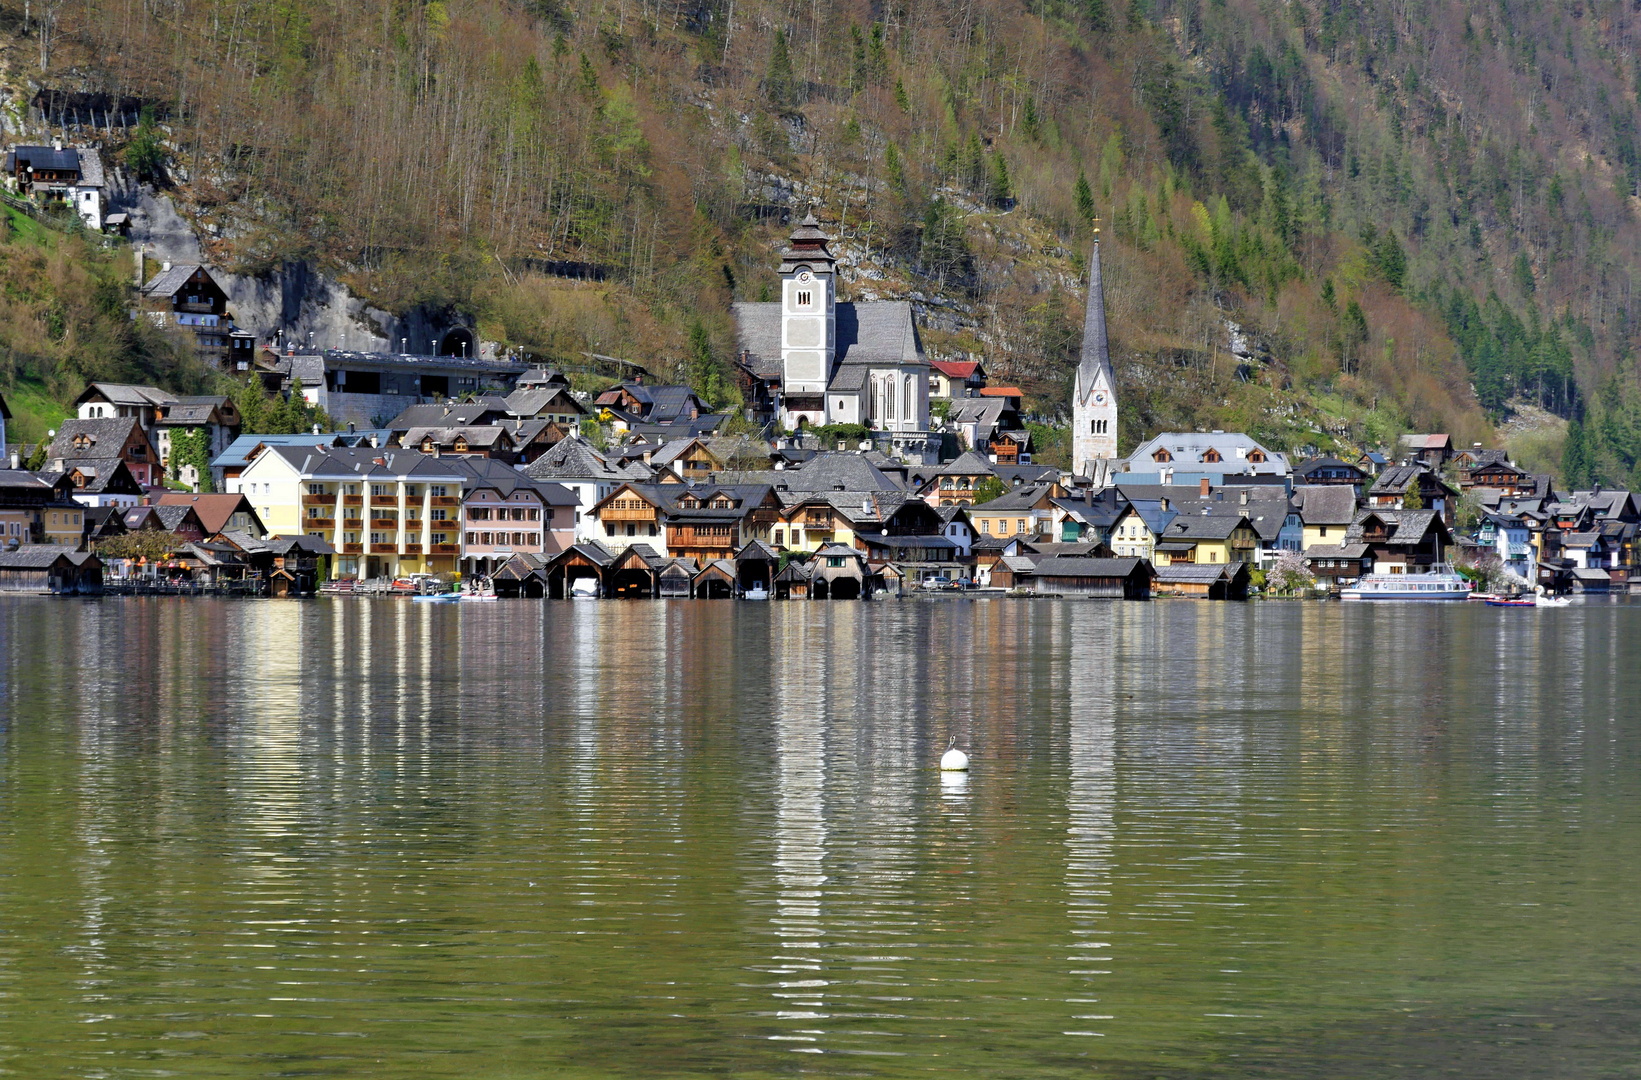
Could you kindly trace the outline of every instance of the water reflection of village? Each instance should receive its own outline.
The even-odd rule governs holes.
[[[1282,973],[1319,955],[1302,925],[1270,923],[1290,907],[1352,903],[1365,882],[1392,880],[1413,899],[1445,888],[1410,838],[1440,827],[1457,739],[1491,764],[1493,779],[1471,778],[1458,812],[1506,836],[1544,810],[1548,784],[1577,776],[1608,732],[1593,721],[1563,722],[1554,705],[1582,692],[1619,706],[1622,685],[1586,652],[1611,638],[1607,608],[1564,624],[1549,644],[1543,619],[1511,624],[1450,612],[1289,605],[1285,619],[1233,605],[1081,605],[1042,601],[932,605],[596,605],[576,619],[556,619],[553,606],[332,605],[328,608],[136,601],[116,618],[84,608],[84,678],[74,713],[52,711],[29,678],[12,679],[7,697],[71,726],[80,759],[56,781],[76,785],[79,814],[59,840],[78,901],[63,980],[107,979],[111,920],[164,928],[208,908],[214,928],[201,943],[156,945],[189,963],[290,974],[295,963],[337,948],[484,949],[474,977],[528,981],[553,1015],[622,1015],[648,1001],[677,1013],[673,1050],[688,1054],[700,1001],[731,993],[710,1024],[798,1052],[899,1054],[959,999],[993,1019],[1002,1048],[1050,1037],[1110,1047],[1237,1030],[1284,989]],[[1393,944],[1429,932],[1429,905],[1362,906],[1359,921]],[[973,774],[947,785],[933,767],[952,735],[972,754]],[[1568,662],[1525,681],[1501,657],[1550,649]],[[152,883],[139,904],[109,911],[111,884],[139,872]],[[1456,702],[1491,701],[1497,722],[1455,726]],[[501,906],[504,926],[477,938],[464,911]],[[1583,823],[1575,800],[1553,810],[1569,830]],[[1469,944],[1476,933],[1455,919],[1441,931]],[[210,860],[182,857],[203,836]],[[100,668],[129,672],[123,684],[93,675]],[[1389,977],[1391,960],[1354,958]],[[136,829],[146,846],[108,843]],[[133,692],[157,704],[132,711]]]

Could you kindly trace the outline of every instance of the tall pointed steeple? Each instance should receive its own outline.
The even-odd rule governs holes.
[[[1117,457],[1117,417],[1116,382],[1111,365],[1105,315],[1099,241],[1097,236],[1092,250],[1081,356],[1075,379],[1073,401],[1073,437],[1072,470],[1079,476],[1093,476],[1095,461]]]

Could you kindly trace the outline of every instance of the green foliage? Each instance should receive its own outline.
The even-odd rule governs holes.
[[[182,470],[190,465],[194,468],[199,479],[199,491],[209,492],[213,490],[210,470],[209,435],[205,428],[172,428],[170,435],[170,449],[168,462],[171,478],[180,480]]]
[[[1009,490],[1002,480],[994,476],[987,476],[974,487],[974,504],[978,506],[991,502],[1005,495]]]
[[[995,207],[1006,207],[1012,203],[1013,190],[1005,158],[1000,152],[991,156],[991,163],[989,171],[988,197]]]
[[[921,273],[943,285],[965,284],[972,273],[972,258],[966,238],[964,217],[959,209],[937,197],[929,202],[924,215],[920,237],[919,268]]]
[[[1115,28],[1110,5],[1113,0],[1082,0],[1083,14],[1092,30],[1102,33],[1109,33]]]
[[[269,395],[258,377],[253,376],[243,381],[225,378],[220,391],[233,397],[241,415],[243,434],[292,434],[312,431],[316,424],[322,432],[333,429],[330,420],[321,408],[308,404],[299,393]]]
[[[1568,426],[1561,465],[1562,482],[1570,488],[1587,488],[1593,479],[1594,463],[1584,425],[1579,420],[1572,420]]]
[[[143,529],[106,538],[97,543],[96,550],[99,557],[106,559],[127,559],[136,561],[151,562],[162,560],[174,552],[182,543],[174,533],[155,529]]]
[[[1425,508],[1419,485],[1419,477],[1415,476],[1409,482],[1404,492],[1403,509],[1410,510],[1420,510]]]
[[[871,430],[864,425],[856,424],[836,423],[809,428],[808,433],[817,439],[823,449],[832,449],[840,442],[846,444],[847,448],[852,450],[861,442],[871,438]]]
[[[1095,203],[1092,190],[1085,173],[1079,170],[1073,193],[1077,216],[1086,225],[1092,225],[1096,215]]]
[[[161,143],[152,106],[145,106],[142,110],[138,127],[128,142],[123,152],[124,163],[139,179],[150,180],[158,175],[164,164],[164,149]]]
[[[793,71],[789,49],[785,32],[777,27],[774,36],[770,56],[763,84],[764,93],[770,106],[776,113],[783,115],[794,111],[799,103],[798,84]]]
[[[1393,288],[1400,290],[1405,279],[1407,265],[1406,254],[1394,232],[1387,229],[1381,236],[1371,224],[1364,228],[1362,239],[1368,249],[1368,262],[1370,270]]]
[[[1501,415],[1511,399],[1518,397],[1563,416],[1575,408],[1579,398],[1571,351],[1556,324],[1543,324],[1536,309],[1529,309],[1529,318],[1523,322],[1493,293],[1481,306],[1465,291],[1456,288],[1439,304],[1448,332],[1472,376],[1478,400],[1488,411]]]
[[[703,322],[697,317],[690,325],[688,351],[685,367],[688,384],[715,411],[740,406],[742,399],[731,367],[713,349],[710,337]]]

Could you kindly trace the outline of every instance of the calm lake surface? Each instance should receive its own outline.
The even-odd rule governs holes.
[[[0,598],[0,1072],[39,1077],[1208,1077],[1641,1077],[1641,605],[1604,601],[1552,612],[1451,606],[973,601],[879,603],[254,601]],[[971,750],[974,772],[953,784],[934,769],[952,734]]]

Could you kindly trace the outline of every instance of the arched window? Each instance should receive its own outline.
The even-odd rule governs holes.
[[[885,422],[897,416],[899,412],[898,403],[898,387],[892,376],[886,380],[888,396],[886,413],[884,418]]]
[[[903,390],[904,394],[903,401],[903,418],[909,422],[915,419],[916,409],[916,402],[915,385],[913,376],[907,375],[903,381]]]

